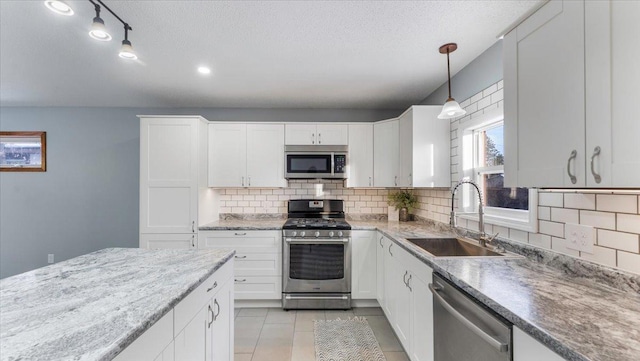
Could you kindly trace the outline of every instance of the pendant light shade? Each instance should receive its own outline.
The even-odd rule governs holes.
[[[74,14],[74,12],[72,8],[64,1],[60,0],[48,0],[44,1],[46,7],[52,11],[56,13],[61,15],[70,16]]]
[[[123,40],[122,43],[121,50],[120,48],[119,56],[124,59],[133,60],[137,59],[137,56],[134,51],[130,41],[126,40]]]
[[[93,21],[89,35],[94,39],[101,41],[108,41],[113,40],[111,36],[107,31],[103,20],[98,16],[93,19]]]
[[[450,71],[449,54],[453,52],[457,49],[457,44],[453,43],[443,44],[439,49],[440,54],[447,54],[448,80],[448,84],[449,96],[445,103],[441,112],[438,116],[438,119],[450,119],[461,116],[465,115],[466,111],[460,107],[460,106],[451,95],[451,80]]]

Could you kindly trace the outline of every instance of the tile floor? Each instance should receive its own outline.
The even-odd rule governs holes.
[[[235,310],[235,361],[315,361],[315,355],[313,325],[314,318],[319,320],[365,316],[369,323],[387,360],[392,361],[409,361],[400,343],[380,308],[355,308],[349,311],[318,311],[310,310],[288,311],[272,308],[243,308]]]

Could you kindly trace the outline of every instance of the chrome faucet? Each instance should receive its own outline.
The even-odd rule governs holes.
[[[473,186],[477,191],[479,203],[478,204],[478,212],[479,230],[480,236],[478,240],[481,246],[486,247],[487,242],[493,241],[497,235],[497,234],[491,237],[487,237],[484,228],[484,215],[483,206],[482,195],[481,191],[479,187],[474,181],[467,179],[461,179],[455,186],[452,191],[450,222],[451,227],[455,230],[456,226],[456,213],[454,209],[454,203],[456,192],[459,186],[463,184],[469,184]]]

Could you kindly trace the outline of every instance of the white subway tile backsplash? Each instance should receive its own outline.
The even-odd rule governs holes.
[[[581,258],[600,264],[612,267],[615,267],[617,262],[616,257],[616,250],[597,246],[593,246],[593,254],[586,253],[584,252],[580,252]]]
[[[598,229],[597,232],[597,244],[601,246],[625,251],[633,253],[640,253],[640,236],[637,234],[627,233]]]
[[[601,228],[615,230],[616,228],[616,220],[615,222],[616,214],[614,213],[598,212],[596,211],[580,210],[580,224],[592,226],[597,228]]]
[[[539,247],[547,249],[551,249],[551,236],[546,235],[538,233],[531,233],[529,236],[529,244]]]
[[[504,94],[502,89],[499,90],[491,95],[491,102],[496,104],[504,98]]]
[[[504,81],[502,80],[500,80],[497,84],[497,88],[500,89],[502,89],[504,85]]]
[[[529,241],[529,234],[528,232],[514,229],[508,229],[508,238],[512,240],[524,243],[528,243]],[[507,237],[507,234],[504,234],[504,237]]]
[[[539,205],[542,206],[559,207],[563,207],[563,194],[561,193],[541,192],[540,191],[538,195],[539,199]]]
[[[482,92],[482,91],[474,95],[470,98],[470,103],[472,104],[477,102],[483,97]]]
[[[640,233],[640,215],[621,214],[617,214],[617,230],[627,232],[636,233]]]
[[[540,220],[539,223],[539,231],[540,233],[558,237],[563,237],[564,235],[564,224],[562,223],[558,223]]]
[[[551,208],[549,207],[539,206],[538,209],[538,219],[543,220],[551,220]]]
[[[483,97],[486,97],[491,94],[497,91],[498,90],[497,85],[497,83],[495,83],[488,87],[489,88],[484,89],[482,93]]]
[[[581,254],[577,251],[572,249],[567,248],[568,241],[565,240],[567,239],[562,238],[552,237],[551,242],[551,249],[560,253],[561,253],[577,257]]]
[[[569,208],[581,209],[588,210],[595,210],[595,195],[593,194],[569,193],[565,193],[564,196],[564,207]]]
[[[618,268],[631,272],[635,273],[640,274],[640,254],[634,254],[622,251],[617,251],[617,264]]]
[[[576,224],[579,223],[579,214],[578,210],[573,209],[559,208],[551,208],[551,220],[555,222],[568,223],[572,223]]]
[[[478,101],[477,105],[477,109],[483,109],[490,105],[491,103],[491,97],[489,96],[487,96]]]
[[[638,214],[638,201],[636,195],[596,195],[597,205],[597,210],[604,211],[626,213],[631,213]]]

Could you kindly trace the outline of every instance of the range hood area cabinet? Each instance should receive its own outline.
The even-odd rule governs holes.
[[[208,173],[208,187],[236,187],[279,188],[286,187],[287,183],[284,177],[284,124],[212,123],[208,127],[209,140],[208,155],[209,162]]]
[[[287,123],[285,126],[285,145],[348,145],[348,127],[346,124],[320,123]]]
[[[383,121],[374,124],[374,186],[379,187],[451,187],[450,154],[450,121],[446,119],[438,119],[437,115],[441,112],[441,106],[412,106],[397,119]]]
[[[640,37],[640,1],[571,1],[551,0],[504,37],[505,151],[505,185],[513,187],[570,187],[577,188],[640,187],[640,121],[638,117],[637,104],[640,97],[640,47],[637,42]]]
[[[349,149],[347,171],[346,187],[353,188],[364,188],[373,187],[374,171],[374,123],[361,123],[359,124],[348,124],[348,144]]]

